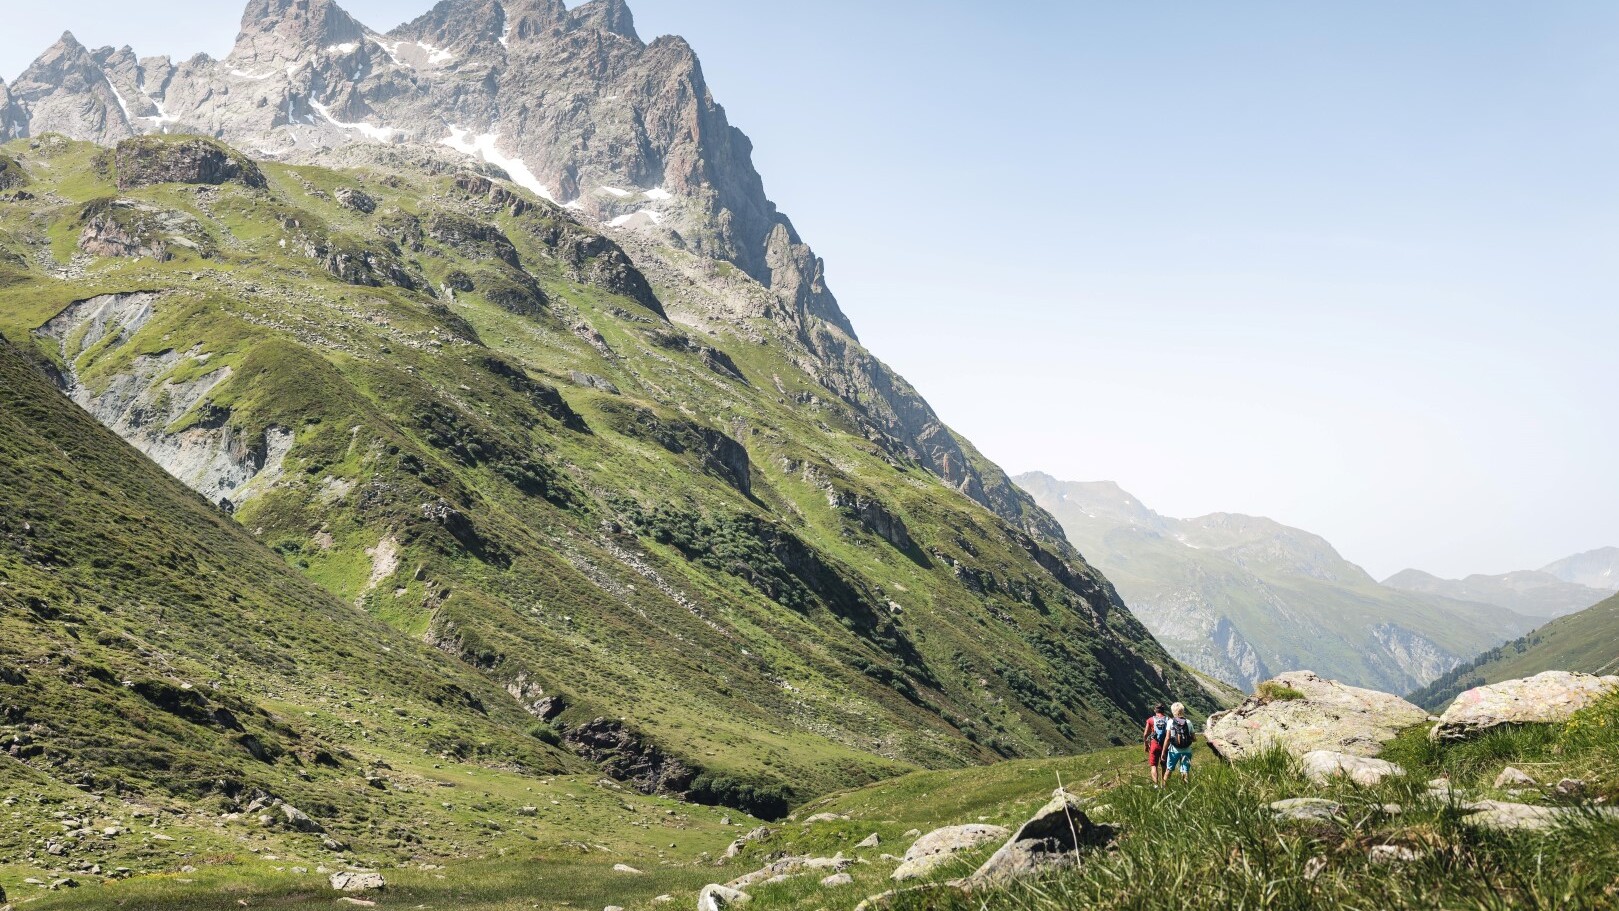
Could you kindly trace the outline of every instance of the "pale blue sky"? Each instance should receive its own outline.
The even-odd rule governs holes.
[[[868,346],[912,380],[949,422],[1012,472],[1038,468],[1069,479],[1114,479],[1165,514],[1261,513],[1321,533],[1379,577],[1410,565],[1449,575],[1533,567],[1575,551],[1619,542],[1619,412],[1614,355],[1619,316],[1619,3],[1480,0],[1202,3],[745,2],[741,0],[631,0],[643,37],[679,32],[696,46],[716,96],[753,140],[768,190],[828,261],[829,279]],[[6,10],[0,72],[9,81],[66,27],[88,44],[132,43],[140,53],[224,53],[234,35],[240,4],[176,0],[161,5],[71,0]],[[426,10],[429,1],[357,0],[344,6],[382,30]]]

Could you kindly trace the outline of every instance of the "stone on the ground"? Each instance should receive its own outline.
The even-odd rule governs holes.
[[[604,908],[604,911],[626,911],[622,906],[609,905]]]
[[[876,895],[870,896],[856,905],[854,911],[882,911],[893,906],[901,896],[909,896],[927,892],[939,891],[960,888],[955,884],[924,884],[889,890]]]
[[[329,882],[333,890],[345,892],[359,892],[379,890],[385,888],[385,880],[379,873],[367,872],[343,871],[331,874]]]
[[[1534,805],[1492,800],[1482,800],[1464,804],[1462,808],[1469,813],[1461,818],[1470,824],[1499,829],[1541,831],[1584,817],[1596,816],[1608,819],[1619,819],[1619,808],[1595,806],[1569,807]]]
[[[881,843],[878,833],[872,833],[855,846],[859,848],[871,848],[878,847]]]
[[[1280,800],[1268,804],[1268,808],[1277,818],[1288,821],[1329,820],[1337,816],[1342,810],[1341,804],[1327,799],[1303,797]]]
[[[1567,797],[1580,797],[1584,795],[1588,787],[1587,782],[1581,779],[1564,778],[1555,785],[1555,790],[1559,795]]]
[[[1338,776],[1347,777],[1356,784],[1367,787],[1373,786],[1390,776],[1404,774],[1404,768],[1384,760],[1325,750],[1317,750],[1305,754],[1302,758],[1302,766],[1307,777],[1319,784],[1324,784]]]
[[[819,883],[824,887],[839,887],[853,884],[852,876],[847,873],[838,873],[823,878]]]
[[[1608,694],[1619,690],[1619,676],[1598,677],[1588,674],[1559,671],[1547,671],[1535,676],[1476,687],[1461,693],[1445,711],[1430,732],[1430,739],[1464,739],[1501,725],[1541,723],[1559,723]]]
[[[1081,850],[1106,846],[1118,835],[1115,826],[1096,824],[1089,819],[1076,798],[1059,789],[1051,800],[1017,830],[1000,849],[974,873],[961,882],[961,887],[968,891],[1000,885],[1024,877],[1079,864]]]
[[[1499,789],[1533,787],[1537,785],[1535,779],[1516,767],[1508,766],[1494,779],[1494,788]]]
[[[781,881],[788,877],[810,872],[824,871],[841,872],[854,863],[840,853],[832,858],[801,856],[787,856],[774,861],[764,867],[730,881],[726,886],[735,889],[744,889],[757,884],[773,881]]]
[[[323,827],[317,822],[297,808],[290,804],[283,803],[280,807],[281,812],[285,818],[287,825],[297,831],[312,833],[320,833],[324,831]]]
[[[612,868],[614,872],[623,874],[640,875],[642,871],[626,864],[621,863],[617,863]]]
[[[942,827],[918,838],[904,854],[901,865],[892,875],[894,880],[903,881],[920,877],[950,861],[956,854],[977,848],[985,844],[1006,839],[1011,835],[1011,831],[1001,826],[978,824]]]
[[[698,911],[720,911],[733,905],[746,903],[751,900],[750,896],[740,890],[717,884],[711,884],[704,887],[699,894],[698,903]]]
[[[914,829],[907,830],[902,837],[907,838],[916,838],[922,834],[920,830],[913,828]]]
[[[759,841],[772,835],[776,831],[768,827],[761,826],[737,838],[727,849],[724,856],[728,858],[734,858],[740,855],[747,845]]]
[[[1272,678],[1274,683],[1304,694],[1300,699],[1267,700],[1251,696],[1234,709],[1210,715],[1204,731],[1209,744],[1221,757],[1235,761],[1278,746],[1299,757],[1316,749],[1370,757],[1402,729],[1424,722],[1428,713],[1398,696],[1327,680],[1309,671],[1293,671]]]
[[[815,814],[804,820],[805,825],[810,824],[840,821],[848,821],[849,816],[827,812]]]
[[[1377,845],[1370,848],[1368,856],[1370,861],[1375,864],[1389,864],[1409,862],[1420,860],[1422,855],[1418,852],[1408,847],[1395,845]]]

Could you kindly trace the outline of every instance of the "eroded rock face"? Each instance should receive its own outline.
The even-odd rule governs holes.
[[[200,372],[187,379],[172,379],[172,373],[184,363],[207,364],[207,353],[170,351],[131,358],[128,369],[92,383],[84,383],[82,354],[96,348],[102,355],[123,345],[151,319],[162,296],[148,291],[99,296],[72,304],[34,333],[60,344],[65,370],[60,378],[64,391],[79,405],[175,476],[211,501],[235,508],[276,482],[295,435],[285,428],[269,427],[260,435],[247,434],[231,424],[229,411],[207,404],[207,395],[231,376],[229,368]]]
[[[1548,671],[1532,677],[1486,685],[1463,692],[1445,711],[1429,734],[1432,739],[1464,739],[1501,725],[1562,722],[1603,697],[1619,690],[1619,676],[1600,677],[1588,674],[1557,671]]]
[[[1299,757],[1318,749],[1362,757],[1373,756],[1401,730],[1426,721],[1427,712],[1397,696],[1324,679],[1309,671],[1294,671],[1272,678],[1277,685],[1303,693],[1302,698],[1269,700],[1251,696],[1235,709],[1210,715],[1204,730],[1209,744],[1222,757],[1235,761],[1277,746]]]
[[[262,172],[250,159],[216,142],[201,138],[170,140],[154,137],[142,137],[119,142],[115,152],[115,167],[118,185],[122,190],[165,183],[217,185],[231,181],[255,188],[265,188],[267,184]]]
[[[899,866],[892,875],[893,880],[902,881],[922,877],[949,862],[959,854],[1008,837],[1012,832],[1001,826],[978,824],[967,824],[940,828],[918,838],[905,853]]]

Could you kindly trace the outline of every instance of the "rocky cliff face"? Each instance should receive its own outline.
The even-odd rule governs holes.
[[[200,55],[175,66],[164,58],[139,59],[129,48],[88,51],[69,34],[45,53],[16,83],[19,135],[52,131],[105,144],[139,133],[194,132],[219,137],[255,156],[293,160],[352,160],[354,146],[437,145],[499,169],[518,183],[631,241],[640,265],[682,285],[711,285],[709,294],[677,295],[670,309],[677,321],[709,327],[769,316],[781,330],[775,342],[792,345],[828,390],[866,415],[869,437],[899,459],[919,463],[995,513],[1060,546],[1061,529],[993,466],[953,435],[916,391],[863,349],[826,282],[824,264],[767,196],[747,139],[714,100],[692,47],[676,36],[643,41],[623,0],[593,0],[570,10],[559,0],[449,0],[385,35],[367,28],[330,0],[252,0],[245,9],[236,45],[222,61]],[[732,264],[755,286],[712,288],[714,263]]]

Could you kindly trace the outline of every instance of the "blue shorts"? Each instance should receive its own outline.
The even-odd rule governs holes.
[[[1177,769],[1184,772],[1189,772],[1192,754],[1191,748],[1181,750],[1168,745],[1165,762],[1165,771],[1173,771]]]

